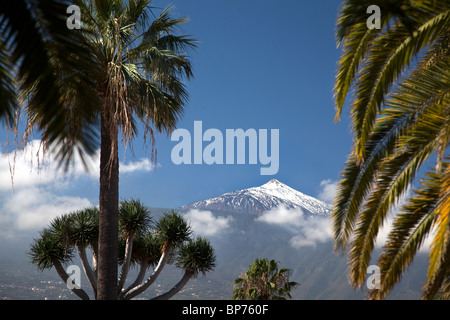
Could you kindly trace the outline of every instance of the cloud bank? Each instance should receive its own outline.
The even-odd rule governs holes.
[[[338,182],[329,179],[321,181],[319,188],[322,190],[318,194],[317,198],[322,201],[329,204],[332,204],[336,195]]]
[[[76,196],[76,188],[83,188],[83,182],[90,181],[94,184],[98,183],[99,175],[99,160],[100,150],[97,151],[94,157],[85,159],[87,163],[87,171],[79,155],[75,156],[72,165],[67,173],[58,167],[53,154],[44,154],[40,139],[28,142],[25,148],[8,153],[0,152],[0,237],[13,237],[16,232],[35,231],[45,227],[55,217],[62,214],[82,209],[98,203],[98,194],[94,196],[92,201],[85,197]],[[119,167],[121,175],[126,175],[136,172],[148,172],[154,170],[150,160],[146,158],[142,158],[137,161],[121,162]]]
[[[211,211],[205,210],[191,209],[185,214],[185,218],[189,221],[192,229],[195,235],[209,237],[214,236],[218,236],[227,232],[231,222],[233,220],[231,216],[225,217],[220,216],[216,218]]]
[[[298,209],[290,209],[282,205],[275,209],[270,210],[264,213],[256,219],[257,221],[269,224],[277,225],[286,229],[295,234],[290,240],[290,245],[296,248],[308,246],[314,247],[319,243],[323,243],[331,240],[331,235],[332,237],[330,222],[328,217],[319,217],[321,216],[314,217],[306,216],[302,210]]]

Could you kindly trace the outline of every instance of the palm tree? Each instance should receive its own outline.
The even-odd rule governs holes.
[[[100,100],[97,110],[100,120],[101,153],[100,158],[100,199],[98,283],[98,299],[115,299],[117,291],[116,279],[117,275],[117,250],[118,222],[118,185],[119,179],[118,144],[119,127],[122,132],[122,139],[127,145],[137,133],[137,119],[144,124],[145,135],[150,134],[153,143],[153,128],[159,131],[168,133],[174,129],[187,100],[187,93],[181,80],[192,78],[191,64],[184,52],[194,47],[194,42],[190,37],[177,35],[177,27],[187,21],[185,18],[171,18],[171,8],[167,8],[149,24],[150,0],[134,0],[125,2],[121,0],[86,2],[81,0],[73,2],[80,7],[83,20],[83,26],[88,32],[88,41],[93,47],[92,53],[95,57],[98,67],[93,75]]]
[[[154,17],[150,7],[151,0],[71,1],[81,9],[81,30],[69,30],[66,26],[66,3],[62,1],[21,1],[19,11],[7,2],[2,3],[0,16],[1,22],[0,70],[2,108],[0,114],[17,128],[19,120],[13,115],[21,113],[14,102],[16,95],[11,81],[16,71],[26,117],[25,141],[34,127],[41,131],[43,148],[53,148],[61,166],[68,170],[77,152],[84,162],[85,155],[94,155],[100,139],[100,170],[98,270],[98,299],[115,299],[117,292],[117,255],[119,184],[118,140],[120,128],[123,143],[127,146],[138,132],[138,121],[144,125],[144,138],[150,137],[154,161],[154,130],[170,134],[182,113],[188,96],[183,80],[193,76],[189,59],[185,52],[195,47],[194,40],[187,36],[178,34],[177,28],[188,19],[171,17],[172,7],[164,9],[159,16]],[[18,71],[8,67],[11,60]]]
[[[196,277],[201,273],[204,275],[215,267],[215,259],[216,259],[213,248],[208,240],[204,238],[197,238],[181,245],[177,259],[176,266],[184,270],[184,274],[180,281],[171,289],[167,292],[153,299],[158,300],[168,300],[180,291],[188,282],[191,278]]]
[[[450,277],[450,231],[448,186],[450,179],[446,151],[450,135],[449,126],[450,70],[449,65],[450,1],[444,0],[399,1],[387,0],[378,2],[382,13],[380,30],[367,28],[365,11],[373,1],[348,0],[342,4],[337,24],[337,40],[343,51],[339,64],[335,85],[336,119],[340,118],[347,95],[354,94],[350,104],[354,135],[354,147],[343,170],[332,214],[333,230],[336,250],[343,252],[349,250],[350,278],[354,287],[362,287],[379,232],[391,211],[417,182],[417,187],[395,217],[390,233],[378,263],[382,273],[380,289],[370,291],[369,298],[384,299],[399,280],[428,236],[434,238],[429,257],[428,279],[424,287],[423,299],[432,299],[442,286],[448,292]],[[418,174],[425,164],[433,161],[433,169],[422,176]]]
[[[284,300],[291,297],[290,292],[299,284],[296,282],[290,281],[290,269],[283,268],[279,268],[278,263],[274,260],[264,259],[255,259],[246,272],[234,281],[234,288],[232,298],[236,300]]]

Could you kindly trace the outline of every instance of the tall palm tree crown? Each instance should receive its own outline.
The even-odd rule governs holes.
[[[385,298],[399,280],[428,236],[433,238],[429,259],[428,279],[424,287],[423,298],[432,299],[442,288],[448,295],[450,279],[450,230],[448,186],[450,182],[447,148],[450,136],[450,41],[450,0],[396,1],[392,0],[374,1],[343,1],[337,24],[337,39],[342,51],[335,83],[336,121],[340,118],[347,97],[351,95],[352,99],[349,103],[353,125],[354,141],[353,149],[343,170],[332,214],[332,221],[336,249],[342,251],[349,250],[350,278],[354,287],[362,287],[379,232],[393,208],[404,198],[406,202],[395,216],[391,230],[378,262],[381,272],[380,288],[370,291],[369,297],[375,299]],[[369,5],[378,4],[381,13],[380,20],[381,29],[368,28],[366,11]],[[417,173],[431,163],[432,167],[424,176]],[[410,188],[414,188],[412,196],[407,196]]]
[[[246,272],[234,281],[234,288],[232,298],[238,300],[284,300],[291,297],[290,293],[299,283],[290,280],[290,269],[284,268],[279,268],[278,261],[272,260],[264,259],[255,259]]]

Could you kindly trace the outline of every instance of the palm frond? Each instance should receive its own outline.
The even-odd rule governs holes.
[[[367,1],[357,1],[349,0],[342,3],[338,16],[336,33],[337,45],[342,47],[342,54],[338,64],[338,70],[334,87],[336,107],[336,122],[340,119],[345,100],[356,78],[357,73],[365,61],[372,45],[371,43],[380,35],[380,31],[376,29],[369,29],[367,26],[367,8],[374,4],[378,5],[383,13],[380,18],[380,26],[382,30],[388,29],[394,21],[398,21],[398,24],[404,27],[411,33],[413,29],[413,24],[410,17],[412,13],[417,14],[418,9],[416,4],[412,4],[407,0],[400,1],[396,0],[390,0],[381,2]]]
[[[382,253],[379,259],[378,265],[381,269],[382,277],[379,289],[374,290],[368,295],[372,299],[384,299],[387,295],[400,280],[402,275],[406,269],[412,262],[415,255],[421,247],[427,237],[431,235],[433,224],[436,218],[436,204],[439,198],[441,191],[442,176],[431,171],[422,182],[422,188],[414,191],[414,196],[410,198],[402,208],[400,213],[396,215],[390,232]]]
[[[381,108],[390,89],[394,83],[399,77],[415,56],[431,42],[431,43],[443,32],[447,30],[450,23],[450,9],[431,16],[425,21],[411,34],[409,30],[402,25],[395,25],[384,33],[382,37],[377,38],[368,58],[365,62],[357,81],[355,99],[352,104],[352,116],[354,124],[354,131],[356,135],[356,155],[364,160],[365,154],[364,147],[376,120],[377,115]]]
[[[447,127],[450,119],[447,119],[445,107],[448,103],[448,78],[438,64],[424,72],[414,72],[410,79],[405,80],[398,92],[392,99],[390,107],[383,110],[377,124],[376,128],[386,128],[385,121],[390,126],[392,119],[407,116],[408,121],[403,129],[396,133],[394,149],[391,144],[388,150],[384,150],[384,155],[377,164],[379,169],[371,172],[373,179],[368,176],[365,182],[365,189],[358,189],[360,198],[355,202],[360,204],[359,208],[352,207],[351,214],[346,216],[347,221],[344,225],[344,235],[355,234],[350,253],[352,280],[355,286],[361,285],[364,279],[365,271],[368,265],[376,237],[390,209],[407,189],[421,166],[433,153],[442,140],[448,141],[449,136]],[[342,213],[335,209],[334,214],[342,214],[335,217],[335,221],[343,222]],[[420,91],[417,86],[418,77],[420,77]],[[354,171],[359,172],[354,162]],[[338,225],[335,229],[342,232]],[[342,197],[342,191],[337,198]],[[356,223],[356,230],[352,229]],[[353,199],[349,203],[355,203]]]
[[[377,3],[382,9],[382,28],[373,34],[364,28],[364,20],[359,16],[369,3],[364,1],[348,0],[342,6],[338,22],[337,41],[343,48],[335,85],[336,119],[340,117],[345,100],[352,89],[354,94],[350,107],[355,136],[353,151],[344,167],[332,214],[333,229],[336,249],[343,250],[351,242],[349,255],[351,280],[355,288],[362,285],[378,233],[385,222],[388,214],[403,196],[413,182],[425,162],[432,156],[436,157],[435,167],[422,182],[422,186],[395,217],[392,231],[379,261],[382,271],[381,289],[370,292],[370,298],[384,298],[400,279],[427,236],[434,235],[435,239],[430,256],[430,267],[423,298],[433,298],[447,279],[450,262],[448,211],[445,192],[447,164],[444,160],[450,136],[450,70],[449,66],[450,12],[450,0],[398,1],[385,1]]]
[[[367,158],[363,164],[359,164],[355,156],[351,155],[343,171],[332,215],[336,245],[340,249],[344,248],[352,231],[357,215],[373,185],[375,176],[380,169],[380,164],[383,159],[393,153],[398,146],[401,136],[404,143],[413,142],[417,137],[407,139],[407,133],[422,114],[426,111],[428,107],[437,104],[445,107],[449,92],[448,81],[447,62],[443,60],[427,67],[427,69],[420,68],[415,71],[401,83],[397,91],[387,103],[388,107],[383,110],[376,123],[372,134],[366,146]],[[424,64],[429,64],[427,59]],[[441,133],[446,131],[442,129]]]
[[[433,299],[436,295],[450,269],[450,185],[450,170],[446,162],[445,165],[445,169],[442,173],[441,191],[439,200],[436,206],[436,218],[433,225],[436,231],[432,245],[430,256],[430,262],[427,281],[424,287],[424,291],[422,297],[425,299]]]
[[[65,12],[68,5],[66,1],[59,0],[43,1],[27,1],[19,0],[12,5],[4,1],[0,6],[2,24],[1,33],[3,62],[7,58],[16,78],[20,99],[19,103],[27,109],[27,113],[33,113],[34,117],[28,118],[29,127],[34,126],[45,133],[43,140],[50,145],[64,146],[66,139],[60,139],[67,126],[67,106],[77,107],[79,111],[84,111],[79,115],[87,114],[85,124],[92,124],[88,110],[92,109],[96,102],[97,95],[92,86],[94,80],[91,73],[82,72],[88,70],[94,70],[96,65],[89,53],[88,46],[84,38],[84,33],[80,30],[71,31],[67,29]],[[81,147],[86,154],[92,155],[96,145],[95,133],[90,129],[85,131],[85,136],[73,135],[73,149],[66,146],[60,150],[68,150],[58,154],[57,159],[61,163],[73,160],[74,150]],[[26,128],[23,139],[27,140],[30,129]],[[78,95],[78,90],[83,90],[83,95]],[[8,98],[5,92],[4,99]]]
[[[18,108],[17,97],[17,91],[13,85],[15,81],[14,76],[14,72],[11,67],[10,58],[10,53],[8,49],[2,41],[0,44],[0,119],[4,119],[6,126],[12,127],[14,122],[13,120],[15,112]]]

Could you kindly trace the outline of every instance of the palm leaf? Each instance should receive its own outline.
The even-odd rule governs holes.
[[[434,48],[417,70],[401,84],[395,95],[388,102],[389,108],[384,109],[375,125],[374,130],[366,146],[367,158],[363,164],[358,164],[356,157],[352,155],[346,165],[339,186],[332,217],[337,249],[344,248],[352,231],[360,209],[373,184],[373,179],[379,170],[381,161],[393,152],[402,135],[405,140],[405,133],[417,119],[430,105],[437,104],[444,105],[449,93],[448,83],[449,79],[447,61],[435,62],[433,66],[430,61],[434,55]]]
[[[450,186],[450,170],[446,163],[445,169],[442,174],[441,193],[436,208],[436,217],[434,225],[436,232],[432,245],[432,249],[430,253],[430,263],[428,271],[428,280],[424,287],[424,291],[422,297],[425,299],[433,299],[437,293],[450,269]]]
[[[424,162],[436,149],[442,139],[448,139],[446,109],[442,106],[448,104],[448,85],[445,85],[449,79],[447,73],[442,73],[440,66],[436,66],[423,73],[415,72],[411,79],[405,80],[398,94],[394,97],[392,106],[384,111],[378,122],[382,123],[386,120],[391,121],[389,116],[383,118],[383,115],[401,114],[405,109],[405,102],[410,103],[413,99],[416,103],[422,103],[421,111],[415,114],[415,118],[411,120],[405,130],[397,138],[395,150],[388,150],[394,153],[381,159],[376,175],[376,180],[371,181],[370,187],[372,191],[364,203],[364,209],[359,213],[357,226],[350,254],[352,269],[352,282],[357,286],[362,284],[377,234],[390,209],[396,201],[406,190],[414,178],[415,174]],[[417,77],[420,73],[421,90],[417,90]]]
[[[380,288],[371,292],[369,296],[373,299],[384,299],[386,296],[400,280],[403,273],[410,264],[425,240],[430,234],[436,217],[436,204],[439,198],[441,189],[441,176],[431,171],[422,182],[423,187],[415,191],[415,195],[408,200],[407,204],[403,206],[401,212],[396,216],[383,251],[378,263],[382,274],[382,280],[380,284]]]
[[[92,121],[88,112],[96,103],[96,92],[92,88],[93,81],[92,74],[81,71],[95,69],[95,62],[89,54],[88,48],[83,36],[83,31],[68,31],[66,24],[67,17],[65,14],[68,3],[62,0],[40,1],[27,1],[19,0],[12,5],[4,1],[0,6],[2,24],[1,32],[2,46],[1,61],[8,59],[18,83],[21,104],[27,109],[27,114],[34,114],[28,118],[28,127],[25,131],[23,139],[27,141],[32,125],[44,133],[43,141],[49,145],[61,147],[61,151],[56,158],[62,163],[71,161],[76,150],[81,148],[83,153],[93,155],[97,143],[95,130],[85,130],[83,135],[73,135],[70,146],[66,138],[62,138],[67,127],[67,107],[77,107],[80,116],[87,115],[83,122],[90,125]],[[7,92],[3,95],[6,104],[2,105],[8,110],[2,114],[11,115],[12,102],[11,88],[6,87]],[[3,73],[3,79],[12,74]],[[83,91],[83,95],[78,95],[78,90]]]
[[[364,148],[382,104],[386,96],[394,82],[411,62],[413,58],[429,43],[438,37],[438,35],[447,30],[450,23],[450,10],[446,10],[430,17],[425,21],[411,34],[409,30],[402,25],[395,25],[386,32],[383,36],[376,39],[374,46],[365,64],[357,81],[357,85],[355,89],[356,95],[351,107],[354,124],[354,131],[356,135],[356,150],[357,156],[363,159],[365,155]]]

